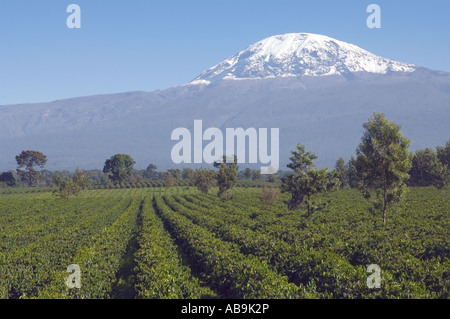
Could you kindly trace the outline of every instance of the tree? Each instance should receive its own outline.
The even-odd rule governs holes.
[[[253,171],[253,180],[256,181],[260,181],[262,177],[262,175],[260,171],[260,170],[257,169]]]
[[[153,164],[149,164],[144,174],[145,177],[149,179],[153,180],[157,179],[158,176],[157,171],[157,166]]]
[[[181,180],[182,178],[182,174],[180,169],[169,169],[168,172],[169,173],[177,180]]]
[[[33,186],[37,184],[41,177],[40,172],[36,171],[33,167],[37,166],[43,169],[47,161],[47,157],[42,153],[37,151],[33,151],[29,150],[30,151],[23,151],[18,155],[16,156],[16,160],[18,165],[17,172],[22,181],[27,181],[29,186]],[[25,168],[25,170],[21,169]]]
[[[271,174],[269,175],[268,176],[267,182],[268,181],[270,183],[276,183],[277,181],[277,176],[275,174]]]
[[[64,199],[68,200],[71,196],[78,196],[81,191],[89,189],[91,185],[88,178],[85,173],[81,169],[77,169],[73,177],[71,178],[59,179],[58,183],[59,185],[59,196]]]
[[[194,170],[190,168],[183,168],[182,172],[182,176],[183,180],[192,181],[194,177]]]
[[[260,198],[261,202],[265,205],[272,206],[277,202],[280,200],[280,195],[279,188],[277,187],[264,185],[261,192]]]
[[[59,192],[58,194],[60,198],[67,200],[69,200],[70,197],[74,196],[78,196],[78,195],[80,191],[80,187],[71,179],[65,179],[60,183]]]
[[[237,160],[237,156],[235,154],[231,160],[231,158],[224,155],[222,160],[214,162],[214,166],[219,168],[219,171],[216,177],[219,189],[218,196],[222,199],[227,200],[232,198],[232,194],[231,191],[235,184],[237,180],[238,170]]]
[[[348,161],[347,166],[347,181],[348,185],[352,188],[358,188],[358,187],[360,183],[360,178],[359,178],[356,166],[356,158],[353,156],[350,157],[352,158]]]
[[[235,184],[237,179],[237,175],[238,171],[234,165],[227,165],[223,162],[219,167],[219,171],[217,175],[217,182],[219,189],[218,196],[222,199],[228,200],[232,198],[232,195],[231,191]]]
[[[335,168],[337,175],[337,177],[340,183],[341,188],[343,188],[348,185],[347,180],[347,169],[346,164],[344,158],[340,157],[336,162]]]
[[[383,224],[386,225],[386,217],[388,206],[401,200],[406,190],[405,182],[409,177],[408,173],[412,165],[412,154],[409,150],[410,141],[402,135],[400,126],[391,121],[387,120],[384,114],[375,112],[373,117],[367,122],[363,124],[365,131],[360,144],[357,150],[357,158],[356,167],[361,180],[360,188],[367,199],[371,198],[371,191],[375,190],[378,199],[374,202],[376,208],[382,209],[383,215]]]
[[[252,177],[253,173],[251,168],[246,168],[243,173],[243,177],[248,180],[250,180]]]
[[[433,172],[433,184],[440,192],[442,200],[444,200],[444,192],[450,183],[450,171],[449,167],[445,164],[438,162],[436,166],[434,168],[432,174]]]
[[[90,188],[91,186],[91,185],[88,178],[85,173],[85,172],[80,169],[77,169],[72,179],[74,183],[78,186],[80,190],[86,190]]]
[[[422,187],[434,185],[435,175],[436,170],[439,160],[436,152],[434,152],[430,147],[425,149],[416,151],[413,157],[411,170],[409,171],[410,177],[408,183],[413,186],[422,186]]]
[[[297,144],[297,151],[292,151],[292,157],[290,157],[290,163],[286,166],[291,169],[294,173],[289,173],[285,176],[281,178],[282,184],[281,186],[282,192],[286,192],[291,194],[291,198],[288,204],[288,210],[296,210],[303,202],[306,195],[307,198],[307,203],[308,216],[310,216],[312,212],[312,207],[311,196],[315,194],[327,191],[334,191],[340,185],[335,171],[329,172],[327,168],[316,170],[313,160],[317,159],[316,155],[306,151],[304,146]]]
[[[450,168],[450,140],[448,140],[445,147],[441,146],[438,146],[437,149],[437,156],[440,162]]]
[[[133,169],[135,162],[131,156],[124,154],[116,154],[106,161],[104,167],[103,172],[107,174],[110,180],[115,184],[119,183],[120,185],[124,182],[132,175]]]
[[[16,175],[14,171],[8,171],[10,172],[5,172],[1,174],[0,175],[0,183],[4,183],[6,186],[10,187],[14,187],[17,185],[18,181]]]
[[[166,174],[164,181],[164,186],[168,188],[170,188],[176,186],[177,182],[177,180],[172,173],[168,171]]]
[[[194,185],[202,192],[206,194],[208,194],[209,190],[217,184],[216,173],[215,171],[206,169],[199,169],[195,171],[194,176]]]

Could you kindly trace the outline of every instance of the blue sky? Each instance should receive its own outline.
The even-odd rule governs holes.
[[[295,32],[306,32],[322,34],[357,45],[378,55],[431,68],[450,72],[450,0],[411,1],[401,0],[342,0],[290,1],[238,0],[219,1],[215,0],[166,0],[162,1],[142,0],[119,1],[115,0],[0,0],[0,105],[49,101],[80,96],[142,90],[149,91],[177,86],[190,81],[203,71],[252,44],[271,35]],[[382,29],[369,29],[366,25],[366,8],[371,2],[381,6]],[[81,29],[68,29],[66,25],[67,14],[66,9],[71,2],[81,7]]]

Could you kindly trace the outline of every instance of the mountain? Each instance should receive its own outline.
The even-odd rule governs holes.
[[[415,65],[403,63],[379,57],[354,45],[339,41],[326,36],[306,33],[291,33],[267,38],[250,46],[236,55],[227,59],[206,71],[194,80],[191,84],[208,84],[223,80],[262,79],[284,77],[309,76],[343,75],[347,75],[357,72],[365,72],[379,74],[385,74],[389,72],[412,72],[418,69]]]
[[[262,40],[204,72],[191,82],[181,86],[152,92],[133,92],[75,98],[44,103],[0,106],[0,171],[15,169],[15,155],[26,149],[40,150],[48,156],[47,169],[102,168],[106,159],[117,153],[128,153],[137,161],[136,168],[144,168],[152,162],[162,169],[177,167],[171,160],[171,149],[177,142],[171,140],[172,131],[180,126],[193,132],[194,120],[203,120],[203,128],[216,127],[225,132],[225,128],[280,128],[280,169],[284,169],[292,150],[300,143],[319,156],[317,165],[333,167],[337,158],[341,156],[347,159],[353,155],[362,135],[362,124],[376,111],[385,113],[387,117],[403,127],[402,132],[412,141],[411,148],[415,149],[442,145],[450,136],[450,74],[379,57],[356,46],[324,36],[302,33],[275,36]]]

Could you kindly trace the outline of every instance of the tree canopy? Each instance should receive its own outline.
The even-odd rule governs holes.
[[[365,131],[357,151],[356,167],[361,181],[360,188],[366,198],[372,198],[371,190],[376,191],[377,199],[374,203],[376,208],[381,208],[383,212],[383,224],[386,224],[386,213],[389,205],[401,200],[406,188],[405,182],[410,176],[408,173],[412,165],[412,154],[409,150],[410,141],[400,132],[401,126],[395,124],[394,122],[387,120],[385,115],[380,113],[375,112],[373,117],[367,122],[363,124]]]
[[[318,193],[335,190],[339,184],[336,171],[329,172],[327,167],[317,171],[313,162],[318,157],[314,154],[306,151],[303,145],[297,144],[297,151],[291,151],[292,155],[290,158],[290,163],[286,166],[293,171],[282,178],[282,184],[281,186],[282,192],[286,192],[291,194],[291,198],[288,204],[288,209],[295,210],[303,203],[305,196],[307,197],[307,204],[308,216],[311,215],[312,209],[311,196]]]
[[[28,186],[33,186],[37,184],[41,177],[39,172],[33,168],[37,166],[43,169],[47,161],[47,157],[42,153],[37,151],[29,150],[27,151],[23,151],[18,155],[16,157],[16,161],[18,165],[17,172],[20,178],[24,181],[28,182]]]
[[[132,174],[135,162],[130,155],[122,154],[116,154],[106,161],[104,167],[103,172],[107,174],[112,182],[121,184],[127,180]]]

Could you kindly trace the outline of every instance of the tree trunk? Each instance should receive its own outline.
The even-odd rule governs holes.
[[[310,217],[311,213],[311,207],[310,200],[310,196],[308,196],[307,205],[307,207],[308,215],[306,216]]]

